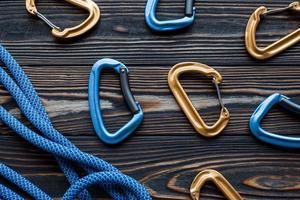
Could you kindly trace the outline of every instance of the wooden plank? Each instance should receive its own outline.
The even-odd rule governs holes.
[[[188,192],[189,186],[197,172],[207,168],[214,168],[223,173],[244,198],[253,200],[260,199],[292,200],[300,198],[299,185],[300,160],[297,151],[279,149],[259,142],[248,131],[248,122],[250,115],[263,99],[274,92],[280,92],[300,102],[300,90],[299,45],[295,45],[279,55],[267,61],[257,61],[248,55],[244,46],[244,30],[250,14],[259,6],[264,4],[275,9],[286,6],[291,2],[286,0],[260,1],[213,0],[196,2],[197,14],[195,23],[189,28],[178,33],[167,34],[155,34],[148,29],[144,22],[144,14],[145,0],[120,1],[120,0],[95,1],[101,8],[101,22],[89,33],[75,42],[67,43],[59,43],[50,34],[49,28],[40,21],[27,14],[23,0],[1,0],[0,5],[0,41],[15,57],[29,76],[39,93],[55,127],[65,135],[81,149],[109,161],[126,173],[136,178],[144,183],[155,199],[189,199]],[[130,83],[135,97],[141,104],[145,112],[145,120],[137,132],[120,146],[110,147],[102,144],[94,133],[88,110],[87,92],[89,71],[97,60],[106,57],[117,59],[125,63],[130,68]],[[216,68],[223,75],[224,81],[221,87],[222,94],[231,114],[231,123],[220,136],[209,140],[197,135],[176,103],[167,85],[167,75],[170,68],[175,64],[184,61],[202,62]],[[61,198],[68,185],[52,156],[33,147],[29,143],[25,142],[1,123],[0,130],[0,160],[23,174],[55,198]],[[104,111],[106,124],[109,130],[115,130],[127,121],[130,115],[122,99],[117,75],[108,70],[103,76],[101,83],[101,106]],[[182,82],[193,102],[207,121],[211,123],[216,119],[219,111],[215,90],[209,79],[196,75],[184,75]],[[288,13],[269,17],[261,23],[258,32],[258,43],[263,46],[277,40],[299,26],[299,16],[295,13]],[[86,13],[62,1],[43,0],[38,2],[39,10],[60,26],[65,27],[76,25],[84,19]],[[298,119],[287,114],[283,109],[274,108],[262,125],[270,131],[292,135],[299,133]],[[162,0],[157,13],[162,19],[180,17],[185,3],[181,1]],[[1,96],[0,103],[25,122],[14,102],[2,87],[0,91]],[[222,195],[211,184],[203,189],[203,199],[222,199]],[[96,198],[104,197],[103,193],[94,188]]]

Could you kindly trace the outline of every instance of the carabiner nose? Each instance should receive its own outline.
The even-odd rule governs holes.
[[[194,6],[193,8],[194,0],[186,0],[185,5],[185,17],[184,17],[180,19],[171,20],[167,20],[161,21],[156,18],[155,14],[156,10],[159,0],[148,0],[147,3],[145,10],[145,19],[148,26],[153,30],[161,32],[166,31],[172,31],[181,29],[186,27],[192,24],[194,20],[195,16],[195,12],[196,10]]]

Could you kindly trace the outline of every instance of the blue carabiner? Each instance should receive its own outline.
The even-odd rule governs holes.
[[[275,104],[278,104],[294,114],[300,115],[300,105],[297,104],[293,102],[287,97],[278,93],[276,93],[270,96],[262,102],[251,116],[249,125],[252,133],[255,137],[264,142],[274,145],[287,148],[300,148],[300,138],[294,137],[290,137],[276,134],[263,130],[260,124],[262,120],[264,117]]]
[[[184,28],[192,24],[194,20],[195,16],[195,11],[196,11],[195,7],[193,7],[194,0],[186,0],[185,5],[185,17],[181,18],[182,19],[169,20],[161,21],[156,18],[155,15],[156,10],[158,3],[159,0],[148,0],[147,3],[145,10],[145,18],[146,22],[151,29],[153,30],[162,32],[163,31],[172,31]]]
[[[91,71],[89,81],[89,86],[88,90],[90,114],[91,116],[94,128],[99,138],[104,142],[108,144],[117,144],[121,142],[125,139],[139,127],[143,120],[143,112],[141,107],[139,103],[135,101],[130,89],[128,79],[128,68],[122,63],[115,60],[106,58],[107,59],[102,59],[95,63]],[[134,115],[131,120],[124,125],[124,126],[114,133],[109,133],[105,127],[100,107],[99,88],[99,84],[101,72],[104,68],[110,68],[120,74],[120,81],[122,93],[125,100],[128,106]]]

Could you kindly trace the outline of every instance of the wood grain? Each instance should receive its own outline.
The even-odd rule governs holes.
[[[299,151],[280,149],[261,143],[252,136],[248,129],[248,121],[251,114],[260,102],[269,95],[275,92],[284,93],[300,103],[300,46],[296,45],[268,61],[257,61],[248,55],[244,46],[244,31],[249,16],[258,6],[265,5],[272,8],[280,8],[288,5],[291,1],[283,0],[246,0],[196,1],[197,14],[195,23],[186,30],[169,34],[157,34],[149,30],[144,22],[144,8],[147,0],[94,0],[101,8],[101,22],[88,34],[74,42],[60,43],[53,38],[48,27],[42,22],[27,14],[23,0],[1,0],[0,5],[0,41],[15,57],[29,76],[38,92],[56,128],[84,151],[100,157],[112,163],[124,172],[141,181],[147,187],[154,199],[189,199],[189,185],[197,173],[203,169],[212,168],[221,172],[233,185],[245,199],[254,200],[295,200],[300,198],[300,166]],[[125,63],[130,68],[130,83],[135,97],[141,104],[145,113],[145,120],[136,133],[121,145],[114,147],[107,146],[100,142],[94,133],[89,114],[87,97],[88,77],[91,66],[98,60],[106,57],[114,58]],[[167,75],[170,68],[177,63],[184,61],[204,62],[220,71],[224,79],[221,88],[224,102],[231,112],[231,123],[220,136],[209,140],[197,135],[176,103],[167,85]],[[69,186],[52,156],[35,148],[21,139],[1,123],[0,130],[0,160],[23,174],[55,198],[59,199]],[[101,106],[105,114],[106,125],[111,130],[116,130],[131,117],[124,103],[120,91],[118,77],[110,71],[106,71],[101,82]],[[181,81],[199,111],[210,124],[217,119],[219,109],[215,91],[210,80],[198,75],[187,74]],[[258,43],[262,46],[272,43],[298,27],[300,23],[299,15],[289,12],[269,17],[261,23],[258,32]],[[38,2],[39,11],[43,13],[59,26],[68,27],[79,24],[87,14],[63,1],[55,0],[44,0]],[[280,109],[274,108],[264,121],[263,126],[270,131],[291,135],[299,135],[299,120]],[[157,13],[161,19],[180,17],[185,3],[181,1],[162,0]],[[25,122],[24,118],[9,95],[2,87],[0,103]],[[209,183],[203,190],[202,199],[223,199],[222,195]],[[94,193],[96,198],[106,197],[96,189]]]

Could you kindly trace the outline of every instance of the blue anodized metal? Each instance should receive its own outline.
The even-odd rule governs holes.
[[[271,133],[263,129],[260,124],[262,120],[269,111],[275,104],[279,104],[284,103],[286,106],[287,102],[290,105],[294,105],[295,109],[299,109],[299,106],[296,104],[291,102],[289,98],[281,94],[277,93],[271,95],[260,104],[252,115],[250,119],[250,124],[249,122],[250,129],[253,135],[260,140],[267,143],[278,146],[288,148],[300,148],[300,138],[287,136]],[[290,107],[289,110],[293,112],[293,111]],[[295,114],[299,111],[295,110]],[[281,106],[285,107],[284,105]]]
[[[136,108],[134,114],[131,120],[127,122],[124,126],[114,133],[109,133],[105,127],[100,107],[99,88],[99,84],[101,75],[101,71],[105,68],[110,68],[119,73],[121,78],[122,73],[126,72],[125,76],[127,76],[128,68],[124,64],[119,62],[115,60],[106,58],[107,59],[102,59],[95,63],[91,71],[89,81],[89,86],[88,90],[90,115],[91,115],[92,120],[94,128],[99,138],[104,142],[108,144],[117,144],[121,142],[125,139],[130,135],[139,127],[143,120],[143,112],[141,107],[139,103],[134,101],[135,105],[132,106]],[[126,92],[125,91],[126,95],[131,95],[131,92],[129,88],[125,88]],[[123,89],[123,83],[121,79],[121,81],[123,96],[125,97]],[[130,86],[124,83],[125,87],[129,87]],[[134,100],[133,95],[131,100]],[[127,98],[124,99],[127,100]],[[129,102],[126,103],[129,104]]]
[[[186,27],[192,24],[195,18],[195,12],[196,10],[194,6],[193,8],[193,0],[186,0],[185,17],[179,19],[171,20],[167,20],[161,21],[157,19],[155,15],[159,0],[148,0],[147,3],[145,10],[145,19],[147,24],[152,30],[160,32],[167,31],[172,31],[181,29]]]

